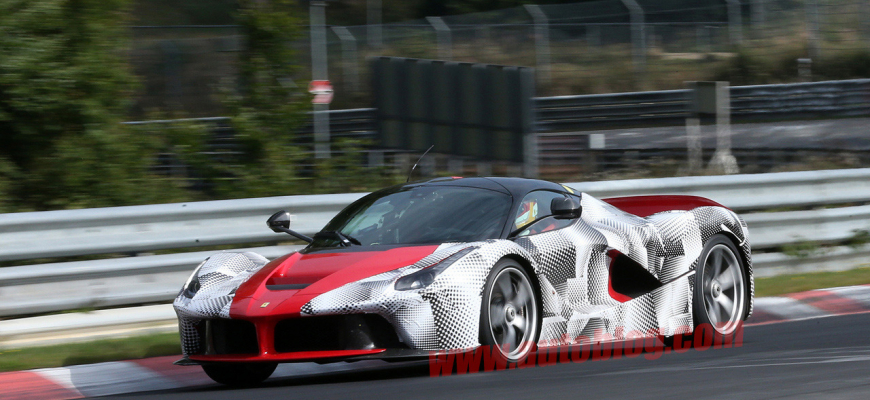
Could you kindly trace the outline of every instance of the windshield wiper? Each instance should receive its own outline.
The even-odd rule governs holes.
[[[327,235],[332,236],[339,239],[342,246],[361,245],[361,242],[355,238],[349,235],[343,233],[339,231],[322,231],[317,234],[317,236]]]

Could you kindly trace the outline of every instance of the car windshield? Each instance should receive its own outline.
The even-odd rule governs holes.
[[[478,188],[443,186],[409,186],[386,189],[367,195],[340,212],[315,238],[312,247],[334,247],[340,244],[341,236],[345,235],[364,246],[406,244],[438,244],[448,242],[467,242],[498,237],[503,229],[511,204],[511,198],[506,194]],[[326,232],[339,232],[343,235],[330,234]]]

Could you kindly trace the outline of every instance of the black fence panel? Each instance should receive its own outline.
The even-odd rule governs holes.
[[[524,136],[532,132],[533,120],[534,70],[530,68],[389,57],[378,57],[371,60],[374,94],[378,125],[378,144],[386,148],[422,151],[433,145],[435,152],[495,161],[524,162]]]

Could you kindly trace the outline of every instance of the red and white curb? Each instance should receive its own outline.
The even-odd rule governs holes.
[[[0,373],[0,399],[70,399],[199,386],[216,384],[198,367],[172,365],[181,355],[73,366],[4,373]],[[317,364],[308,363],[280,364],[270,379],[319,374],[341,371],[366,369],[382,367],[390,364],[377,360],[352,363]]]
[[[0,373],[0,399],[68,399],[208,385],[214,384],[200,368],[179,366],[171,364],[181,356],[169,356],[136,360],[4,373]],[[829,316],[870,312],[870,285],[864,285],[809,291],[774,297],[756,298],[753,316],[747,322],[747,326],[766,324]],[[340,363],[320,365],[313,363],[281,364],[270,379],[362,369],[379,368],[390,364],[382,361],[373,360],[354,363]]]
[[[747,322],[747,326],[799,320],[849,314],[870,312],[870,285],[853,286],[815,290],[790,294],[782,296],[756,298],[752,317]]]

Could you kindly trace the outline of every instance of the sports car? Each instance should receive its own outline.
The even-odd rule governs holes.
[[[309,242],[305,248],[270,261],[258,254],[225,252],[212,255],[196,268],[173,303],[179,319],[184,358],[177,363],[199,365],[217,382],[232,385],[252,385],[268,378],[278,363],[308,361],[325,362],[370,359],[405,360],[441,352],[464,351],[486,345],[506,363],[521,360],[539,347],[570,345],[582,336],[625,339],[630,332],[666,338],[691,331],[701,324],[710,324],[718,334],[729,334],[751,314],[754,289],[747,226],[737,214],[712,200],[691,196],[635,196],[600,200],[557,183],[531,179],[474,177],[470,178],[441,178],[394,186],[368,194],[346,207],[312,238],[290,230],[290,215],[282,210],[267,220],[268,227]]]

